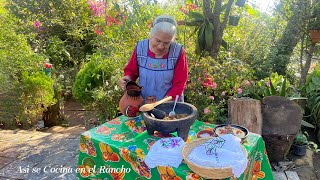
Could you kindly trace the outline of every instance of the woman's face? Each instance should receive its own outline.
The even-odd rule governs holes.
[[[159,32],[155,32],[152,36],[151,34],[150,41],[150,48],[153,53],[155,53],[155,55],[163,55],[167,53],[171,43],[172,42],[174,37],[168,34],[161,31],[157,31]]]

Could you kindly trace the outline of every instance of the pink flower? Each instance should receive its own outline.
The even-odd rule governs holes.
[[[38,21],[35,21],[33,24],[33,26],[39,29],[41,28],[41,23],[38,19]]]
[[[247,81],[245,82],[247,86],[250,86],[251,82],[249,80],[245,80]]]
[[[204,114],[206,114],[210,113],[210,109],[208,107],[204,109]]]
[[[215,82],[213,82],[209,85],[212,89],[216,89],[217,85]]]
[[[102,16],[104,14],[105,10],[105,6],[104,2],[98,1],[94,1],[88,0],[87,2],[89,5],[89,10],[90,8],[93,12],[95,16]]]
[[[214,96],[209,96],[209,99],[214,100]]]
[[[270,80],[268,80],[267,85],[269,88],[270,86]]]
[[[224,91],[220,94],[223,96],[225,96],[226,95],[226,91]]]
[[[237,89],[238,94],[241,94],[242,93],[242,89],[240,88]]]

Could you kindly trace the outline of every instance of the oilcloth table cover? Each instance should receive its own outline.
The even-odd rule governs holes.
[[[148,179],[163,180],[197,180],[204,179],[190,170],[184,162],[177,168],[169,166],[158,166],[155,168],[150,168],[146,165],[144,160],[151,146],[158,140],[162,138],[178,136],[174,133],[166,135],[157,132],[153,135],[148,135],[142,116],[134,118],[129,118],[125,116],[121,116],[85,132],[80,136],[79,151],[77,170],[78,179],[115,179],[119,180],[123,179],[134,180]],[[238,178],[232,177],[227,179],[235,180],[236,179],[253,180],[264,179],[273,180],[272,172],[263,140],[261,136],[250,132],[243,144],[248,154],[248,164],[244,173]],[[190,129],[187,143],[197,138],[197,134],[205,130],[213,130],[215,125],[196,120]]]

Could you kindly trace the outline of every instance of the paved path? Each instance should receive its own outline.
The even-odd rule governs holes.
[[[0,180],[9,179],[28,179],[32,180],[45,179],[68,179],[72,180],[77,179],[75,171],[78,157],[79,134],[85,130],[81,127],[73,128],[58,128],[52,128],[49,132],[45,132],[21,130],[0,130]]]

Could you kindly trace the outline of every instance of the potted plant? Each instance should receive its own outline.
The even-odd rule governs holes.
[[[247,0],[237,0],[236,5],[240,7],[243,7],[246,1]]]
[[[295,137],[293,144],[293,149],[295,154],[299,156],[304,156],[306,154],[306,150],[308,146],[308,140],[306,136],[306,135],[301,132],[298,132]]]
[[[318,3],[314,8],[312,16],[310,22],[308,23],[308,27],[310,35],[311,40],[313,43],[317,43],[320,42],[320,3]]]
[[[233,15],[229,16],[229,20],[228,24],[233,26],[237,26],[239,22],[240,18],[240,16],[231,16]]]

